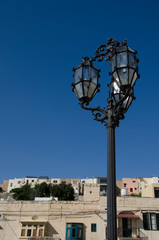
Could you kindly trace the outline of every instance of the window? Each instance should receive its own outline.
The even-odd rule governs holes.
[[[13,183],[10,183],[10,187],[14,186],[13,185]]]
[[[130,192],[133,192],[133,188],[130,188]]]
[[[137,188],[134,189],[137,190]]]
[[[154,188],[155,196],[155,198],[159,198],[159,188]]]
[[[91,226],[91,232],[97,232],[97,228],[96,223],[92,223]]]
[[[81,223],[66,223],[66,240],[73,240],[71,239],[78,240],[82,240],[83,234],[83,224]]]
[[[107,184],[107,178],[100,178],[100,184]]]
[[[53,183],[57,183],[57,180],[53,180]]]
[[[133,184],[134,183],[137,181],[133,180]]]
[[[126,185],[128,184],[124,183],[124,187],[128,186]]]
[[[31,236],[31,229],[28,229],[27,232],[27,236]]]
[[[18,181],[18,184],[22,183],[20,182],[22,181]]]
[[[31,181],[34,182],[34,180]]]
[[[38,222],[36,225],[34,222],[34,225],[28,224],[22,224],[21,235],[21,237],[39,237],[37,236],[43,237],[44,235],[44,233],[45,225],[40,224],[39,226]]]
[[[159,230],[159,213],[143,213],[143,224],[144,230],[151,230],[155,231]]]
[[[100,196],[106,196],[107,194],[107,186],[105,185],[100,185]]]

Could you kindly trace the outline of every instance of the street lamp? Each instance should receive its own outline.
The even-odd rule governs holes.
[[[74,81],[72,84],[73,90],[78,98],[80,102],[81,107],[86,110],[90,110],[94,116],[94,119],[104,124],[107,128],[107,240],[116,240],[117,238],[116,204],[116,178],[115,155],[115,129],[119,124],[119,120],[124,119],[124,115],[127,111],[131,104],[134,99],[134,86],[136,82],[137,78],[139,78],[138,69],[138,60],[136,56],[137,52],[131,49],[127,46],[127,42],[125,39],[121,44],[116,40],[108,39],[107,45],[102,45],[98,47],[93,58],[84,57],[82,63],[78,67],[73,69],[74,73]],[[110,76],[111,74],[111,82],[108,84],[109,88],[109,93],[108,104],[107,108],[100,108],[99,106],[95,108],[89,107],[88,106],[90,102],[98,91],[100,86],[98,82],[100,76],[99,74],[100,70],[99,70],[91,63],[97,60],[100,62],[104,59],[110,63],[111,69]]]

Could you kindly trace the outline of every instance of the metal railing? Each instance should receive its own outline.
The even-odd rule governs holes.
[[[44,236],[42,237],[32,237],[20,238],[20,240],[62,240],[60,238],[54,237]]]
[[[125,228],[118,228],[118,238],[122,240],[123,239],[135,239],[148,240],[148,237],[138,228],[129,228],[131,229]]]

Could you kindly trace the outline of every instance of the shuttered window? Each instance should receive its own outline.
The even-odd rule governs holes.
[[[45,225],[43,225],[36,223],[38,224],[31,225],[33,224],[22,224],[21,235],[23,237],[43,237],[44,235]]]
[[[92,223],[91,226],[91,232],[96,232],[97,230],[97,228],[96,223]]]
[[[151,230],[155,231],[159,230],[159,213],[143,213],[143,224],[144,230]]]

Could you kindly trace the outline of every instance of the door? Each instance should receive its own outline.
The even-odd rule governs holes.
[[[131,218],[124,218],[122,219],[123,231],[123,237],[132,237],[132,227]]]
[[[83,240],[83,224],[81,223],[66,223],[66,240]]]

